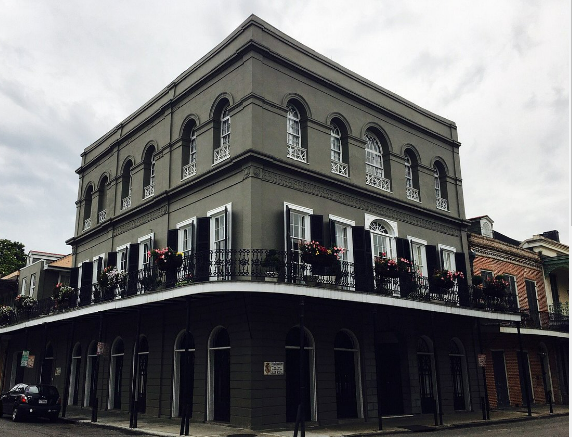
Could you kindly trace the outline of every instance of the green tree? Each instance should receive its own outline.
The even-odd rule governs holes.
[[[25,266],[27,257],[24,251],[24,244],[5,239],[0,239],[0,278],[9,274]]]

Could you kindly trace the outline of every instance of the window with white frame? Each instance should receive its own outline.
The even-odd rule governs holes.
[[[231,245],[230,238],[232,234],[231,229],[231,217],[232,203],[230,203],[207,212],[207,216],[211,218],[210,234],[211,232],[211,250],[226,250],[231,249]]]
[[[372,263],[376,257],[395,259],[397,255],[395,238],[398,236],[398,227],[396,222],[386,219],[386,218],[374,216],[369,214],[365,214],[365,227],[370,233],[372,253]]]
[[[413,188],[413,177],[411,165],[411,160],[410,158],[407,154],[405,157],[405,172],[406,188]]]
[[[287,120],[287,145],[298,148],[301,147],[301,138],[300,119],[300,115],[297,109],[294,106],[290,105],[286,108],[288,109]]]
[[[35,297],[36,277],[33,273],[30,278],[30,297],[36,298]]]
[[[117,268],[118,270],[123,272],[127,271],[128,263],[128,255],[129,243],[124,245],[117,247],[116,252],[117,250],[117,260],[118,258]]]
[[[440,199],[442,197],[441,194],[441,188],[440,177],[438,168],[435,165],[433,169],[434,171],[434,183],[435,193],[436,199]]]
[[[150,257],[149,253],[153,246],[154,237],[154,233],[151,233],[139,238],[138,237],[139,251],[139,261],[138,259],[139,269],[149,268]]]
[[[331,161],[336,162],[342,162],[342,152],[341,133],[340,129],[334,124],[330,125],[331,143]]]
[[[26,295],[27,291],[27,279],[25,278],[22,279],[21,295]]]
[[[382,154],[382,150],[381,145],[378,139],[373,135],[369,133],[365,133],[366,147],[366,173],[370,175],[382,178],[384,177],[383,161]]]
[[[413,237],[408,237],[411,245],[412,261],[416,272],[420,275],[424,277],[428,276],[427,262],[426,255],[426,251],[427,241],[423,240]]]
[[[438,249],[441,254],[442,266],[443,270],[456,271],[456,265],[455,256],[456,248],[439,244]]]
[[[229,112],[229,106],[226,106],[221,113],[221,140],[220,142],[221,146],[230,146],[231,134],[231,122]]]
[[[178,231],[178,247],[185,257],[190,256],[193,252],[195,241],[195,224],[197,218],[193,217],[177,224],[176,227]]]
[[[289,224],[289,230],[288,230],[290,241],[286,241],[286,247],[292,251],[292,254],[295,261],[299,262],[299,255],[300,257],[299,246],[301,242],[308,242],[311,240],[310,227],[310,217],[313,213],[313,210],[305,207],[291,204],[285,202],[285,212],[288,207],[289,217],[284,216]]]
[[[335,241],[331,243],[336,246],[344,249],[342,253],[339,256],[340,260],[349,262],[353,262],[353,254],[352,250],[353,246],[352,233],[352,227],[355,226],[355,221],[332,215],[329,215],[329,219],[334,222],[334,227]]]

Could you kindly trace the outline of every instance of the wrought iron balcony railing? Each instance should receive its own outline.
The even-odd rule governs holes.
[[[518,312],[514,295],[503,298],[487,297],[479,287],[470,287],[459,281],[449,288],[438,287],[431,283],[428,278],[409,273],[390,278],[374,275],[372,266],[357,265],[343,260],[330,266],[317,266],[304,263],[292,252],[261,249],[234,249],[230,250],[213,250],[191,254],[183,258],[183,264],[175,270],[163,271],[151,264],[142,269],[127,272],[124,282],[118,286],[104,287],[86,282],[80,286],[77,295],[62,302],[55,302],[51,298],[41,301],[33,308],[24,311],[18,310],[16,320],[4,324],[10,324],[49,314],[73,310],[78,308],[137,295],[158,292],[177,287],[190,286],[211,281],[265,281],[280,282],[294,286],[329,288],[335,292],[369,293],[393,298],[420,301],[489,311]]]
[[[88,218],[84,220],[84,224],[83,229],[84,231],[90,229],[92,224],[91,218]]]
[[[384,191],[390,192],[391,190],[391,184],[389,179],[371,174],[370,173],[366,173],[366,184],[374,187]]]
[[[408,199],[418,202],[420,202],[419,191],[419,190],[412,187],[406,187],[406,195]]]
[[[336,161],[331,161],[331,172],[343,176],[348,177],[348,164],[342,162]]]
[[[98,212],[98,223],[100,223],[106,220],[107,216],[106,215],[106,210],[102,210]]]
[[[223,145],[214,150],[214,164],[216,164],[230,158],[230,145],[228,144],[223,144]]]
[[[552,306],[550,307],[550,311],[531,311],[527,309],[521,310],[522,321],[521,326],[525,328],[560,331],[563,332],[569,332],[569,317],[566,304],[566,311],[556,309]]]
[[[196,175],[196,162],[191,162],[193,163],[188,164],[183,167],[183,175],[182,179],[185,179],[190,177]]]
[[[291,145],[287,145],[287,157],[295,160],[307,163],[307,150],[304,148]]]
[[[441,210],[448,211],[448,203],[447,199],[441,198],[436,198],[436,207]]]
[[[146,199],[153,196],[154,194],[154,184],[147,185],[149,186],[144,187],[144,199]]]
[[[131,195],[128,196],[122,199],[122,208],[120,209],[124,210],[130,207],[131,207]]]

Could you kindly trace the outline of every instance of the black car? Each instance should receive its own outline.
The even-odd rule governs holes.
[[[56,387],[49,385],[37,385],[17,384],[9,392],[1,394],[0,401],[0,416],[4,414],[12,414],[13,421],[18,421],[25,417],[45,417],[52,421],[56,421],[61,408],[61,399],[58,391]]]

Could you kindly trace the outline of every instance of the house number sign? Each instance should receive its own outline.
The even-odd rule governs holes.
[[[274,375],[284,375],[284,362],[264,362],[264,374],[265,376]]]
[[[486,355],[484,354],[478,354],[478,363],[479,367],[486,367]]]

